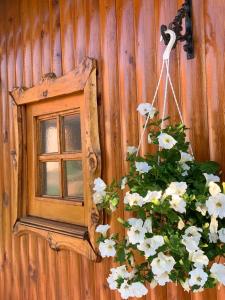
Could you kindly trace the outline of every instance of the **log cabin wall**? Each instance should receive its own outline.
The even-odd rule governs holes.
[[[137,104],[145,100],[151,100],[160,66],[164,46],[159,42],[159,28],[162,23],[168,24],[174,17],[178,8],[182,4],[182,0],[42,0],[0,0],[0,130],[0,245],[0,300],[7,300],[109,300],[121,299],[117,294],[109,290],[105,279],[112,264],[109,259],[99,264],[92,263],[73,252],[67,251],[53,252],[45,241],[36,236],[29,235],[18,238],[12,235],[11,213],[11,188],[10,183],[11,169],[10,146],[13,142],[9,134],[11,119],[11,112],[8,91],[17,86],[30,87],[39,82],[43,74],[53,72],[58,76],[66,73],[78,65],[85,56],[94,57],[98,62],[98,92],[103,170],[103,178],[108,182],[124,173],[127,167],[124,159],[127,145],[137,145],[138,137],[141,127],[141,122],[136,112]],[[171,72],[186,124],[191,128],[190,136],[196,158],[203,160],[210,158],[218,161],[225,171],[224,145],[225,141],[225,109],[224,58],[225,44],[224,25],[225,0],[193,0],[194,35],[195,45],[195,59],[187,61],[185,54],[180,46],[173,52],[171,60]],[[225,289],[216,289],[193,295],[182,292],[181,288],[171,284],[166,287],[151,290],[144,300],[208,300],[213,299],[222,300],[225,296]],[[179,117],[171,100],[168,110],[174,120]],[[158,98],[158,108],[162,106],[162,88]],[[113,220],[113,230],[121,230]],[[119,212],[123,213],[122,205]],[[144,144],[142,151],[147,148]]]

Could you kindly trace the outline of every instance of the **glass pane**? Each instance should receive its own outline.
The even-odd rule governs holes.
[[[56,196],[60,196],[60,166],[59,162],[42,162],[40,166],[40,171],[41,181],[40,179],[41,185],[41,194],[43,195]]]
[[[63,126],[64,146],[64,151],[67,152],[72,152],[81,150],[81,132],[80,119],[80,115],[77,114],[73,115],[63,116]]]
[[[82,161],[68,160],[64,162],[64,175],[65,179],[64,182],[65,182],[64,186],[65,191],[64,192],[65,197],[83,197],[83,178],[82,165]]]
[[[55,119],[51,119],[49,120],[45,120],[40,122],[40,152],[43,153],[51,153],[58,152],[57,130],[57,120]]]

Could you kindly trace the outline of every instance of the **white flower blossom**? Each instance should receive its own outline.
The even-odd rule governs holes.
[[[102,257],[114,257],[116,253],[115,244],[116,244],[114,240],[109,239],[105,239],[104,242],[100,242],[99,245],[99,250],[101,254]]]
[[[147,173],[153,168],[147,164],[149,163],[143,162],[135,162],[136,171],[140,173],[140,174]]]
[[[154,278],[155,282],[161,286],[163,286],[167,283],[171,282],[171,280],[170,280],[168,272],[165,272],[159,275],[155,275]]]
[[[134,206],[140,206],[140,207],[144,204],[143,199],[143,197],[137,193],[133,193],[127,192],[124,198],[124,202],[125,204],[129,204],[131,207]]]
[[[217,233],[218,227],[218,221],[216,217],[215,216],[211,216],[211,220],[209,228],[211,234],[213,234]]]
[[[205,216],[207,212],[207,208],[206,205],[200,202],[197,202],[196,205],[196,211],[200,212],[203,216]]]
[[[151,238],[148,238],[141,242],[137,247],[140,251],[143,251],[146,258],[147,258],[156,254],[156,250],[163,245],[164,245],[164,241],[163,237],[159,235],[156,235]]]
[[[161,275],[166,272],[168,273],[171,272],[176,262],[172,256],[167,256],[160,252],[157,257],[153,259],[151,263],[152,271],[154,275]]]
[[[169,201],[170,205],[171,209],[172,208],[176,211],[180,213],[185,213],[186,211],[186,203],[183,198],[182,198],[178,195],[172,195],[172,199]]]
[[[133,282],[131,285],[131,287],[133,291],[133,297],[135,297],[140,298],[148,293],[148,289],[140,282]]]
[[[152,218],[150,217],[146,219],[143,226],[147,231],[148,233],[152,233]]]
[[[202,231],[202,229],[195,226],[190,226],[185,230],[185,234],[181,236],[183,237],[182,238],[181,243],[185,245],[186,249],[189,253],[197,250],[200,248],[198,247],[201,237],[200,231],[201,233]]]
[[[214,196],[210,196],[206,202],[206,206],[208,210],[209,215],[221,218],[221,219],[225,217],[225,194],[219,193],[218,194]]]
[[[106,184],[105,183],[102,179],[98,177],[98,179],[97,177],[94,181],[94,185],[93,190],[98,193],[100,193],[104,192],[106,188]]]
[[[95,192],[93,195],[93,202],[96,204],[101,204],[103,201],[103,199],[106,194],[106,192],[104,191],[102,192]]]
[[[171,182],[167,189],[166,188],[165,194],[168,195],[177,195],[181,196],[186,193],[187,187],[187,183],[185,182]]]
[[[133,244],[141,243],[143,240],[144,242],[145,234],[147,231],[145,227],[143,225],[143,221],[140,219],[138,219],[132,218],[127,221],[131,224],[131,225],[131,229],[130,227],[127,232],[128,238],[130,243]],[[132,222],[132,224],[130,223],[131,222]]]
[[[222,229],[218,230],[219,238],[221,242],[225,243],[225,228],[220,228]]]
[[[185,224],[181,218],[179,218],[179,220],[177,228],[180,230],[182,230],[184,228]]]
[[[109,285],[110,289],[114,290],[118,288],[118,285],[117,280],[120,279],[125,279],[129,278],[129,272],[127,270],[125,265],[123,265],[116,268],[111,268],[111,273],[107,279],[107,281]]]
[[[180,283],[183,288],[186,292],[190,292],[191,289],[189,283],[189,279],[184,280],[186,281],[181,281]]]
[[[219,238],[217,233],[210,233],[208,234],[209,240],[209,242],[212,243],[217,243],[218,239]]]
[[[164,149],[169,149],[173,148],[173,147],[177,142],[173,137],[165,133],[161,133],[157,138],[159,143],[159,146]]]
[[[221,190],[218,184],[215,183],[211,181],[211,183],[210,181],[208,185],[209,187],[209,193],[212,195],[210,196],[215,196],[221,192]]]
[[[186,152],[184,152],[180,151],[181,157],[179,162],[182,164],[188,162],[195,160],[194,159],[192,155]]]
[[[204,176],[206,180],[206,183],[208,186],[209,182],[220,182],[220,178],[219,177],[214,175],[214,174],[203,173]]]
[[[125,281],[123,282],[118,290],[120,292],[122,300],[123,299],[128,299],[129,297],[133,297],[134,295],[133,289],[131,285],[129,284],[127,280],[123,280]]]
[[[218,282],[224,285],[225,285],[225,268],[224,264],[213,263],[213,264],[210,269],[211,275],[211,277],[215,278]]]
[[[125,189],[125,187],[127,183],[127,177],[124,177],[121,182],[121,187],[120,185],[121,190]]]
[[[111,226],[107,224],[105,225],[98,225],[96,228],[96,232],[99,233],[100,233],[105,236],[107,232],[110,227]]]
[[[204,272],[202,268],[197,268],[189,272],[190,277],[189,281],[189,285],[192,286],[196,285],[202,287],[203,287],[207,280],[208,276],[209,275],[205,272]]]
[[[145,196],[143,200],[145,204],[146,203],[151,203],[149,202],[157,203],[161,197],[162,195],[162,191],[148,191],[147,195]]]
[[[194,262],[194,266],[197,268],[201,268],[202,267],[205,265],[206,266],[208,265],[209,261],[208,257],[205,255],[203,251],[199,249],[200,250],[197,250],[191,253],[189,253],[189,260],[192,262]]]
[[[130,154],[135,154],[136,153],[138,149],[134,146],[128,146],[127,149],[127,153]]]
[[[138,106],[137,110],[142,116],[146,116],[144,115],[148,114],[150,118],[153,118],[155,114],[156,110],[156,108],[155,108],[149,103],[140,103]]]

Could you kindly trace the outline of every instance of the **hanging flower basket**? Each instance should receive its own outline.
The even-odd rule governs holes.
[[[183,124],[169,125],[162,130],[161,125],[163,119],[149,118],[148,127],[148,142],[160,147],[155,154],[146,154],[144,157],[137,155],[137,147],[128,147],[129,172],[118,185],[114,183],[108,186],[99,178],[95,180],[93,199],[99,209],[104,209],[109,212],[114,212],[120,200],[119,195],[119,190],[127,190],[123,199],[125,210],[131,212],[133,217],[126,219],[118,218],[118,222],[127,230],[124,239],[120,240],[118,234],[107,234],[110,225],[99,225],[96,230],[99,234],[98,240],[100,253],[104,257],[113,257],[121,265],[116,268],[112,268],[107,280],[111,289],[119,291],[123,299],[130,297],[141,297],[147,293],[146,283],[150,282],[152,287],[159,285],[163,286],[168,282],[180,283],[186,291],[201,291],[205,288],[213,288],[218,282],[225,285],[225,266],[219,259],[225,255],[225,196],[224,185],[220,183],[218,164],[212,161],[202,162],[196,161],[192,155],[188,153],[189,144],[186,140],[186,129]],[[142,115],[151,112],[151,117],[158,114],[151,105],[142,104],[137,108]],[[137,254],[143,258],[135,260]]]

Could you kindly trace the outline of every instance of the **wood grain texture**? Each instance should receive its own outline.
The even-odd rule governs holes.
[[[108,183],[114,178],[118,179],[126,170],[125,154],[127,145],[137,145],[142,123],[136,112],[137,103],[151,100],[159,71],[164,45],[159,42],[160,35],[159,30],[161,23],[168,24],[173,18],[182,0],[53,0],[1,0],[0,5],[0,144],[0,226],[0,299],[9,300],[19,299],[24,300],[120,300],[119,294],[110,291],[105,279],[113,263],[109,259],[99,264],[94,264],[74,252],[63,250],[57,253],[49,248],[47,242],[32,235],[16,238],[12,235],[11,224],[12,219],[11,210],[13,203],[10,184],[13,174],[11,164],[10,149],[14,144],[13,137],[9,135],[9,131],[12,113],[8,91],[17,86],[30,87],[39,82],[45,73],[54,72],[58,77],[70,71],[81,62],[84,57],[89,56],[98,60],[98,102],[100,137],[102,153],[102,176]],[[225,113],[224,56],[225,47],[224,22],[225,1],[200,0],[193,2],[193,19],[194,27],[195,59],[187,61],[181,45],[173,52],[171,59],[171,70],[173,81],[185,121],[190,128],[190,137],[196,158],[203,160],[210,158],[219,161],[225,171],[224,145],[225,141]],[[178,287],[172,284],[167,287],[154,289],[142,300],[223,300],[225,296],[224,287],[197,294],[186,294]],[[178,120],[178,116],[170,93],[168,111],[174,120]],[[116,221],[109,219],[112,230],[123,232]],[[161,88],[157,103],[158,107],[162,107],[163,92]],[[123,204],[119,209],[119,213],[123,215]],[[144,144],[142,151],[150,148]]]

